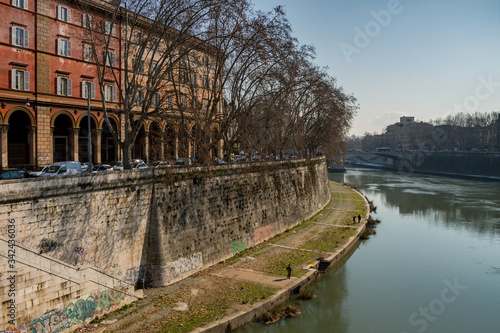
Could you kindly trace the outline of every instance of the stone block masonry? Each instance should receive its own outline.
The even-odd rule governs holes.
[[[136,170],[29,180],[9,181],[0,184],[0,241],[0,307],[0,331],[10,326],[7,307],[11,300],[7,293],[9,282],[2,272],[7,272],[8,221],[15,220],[18,258],[16,284],[16,316],[15,327],[23,327],[34,332],[56,332],[72,329],[98,315],[134,300],[134,286],[139,289],[144,285],[158,286],[170,284],[212,264],[228,258],[241,251],[288,229],[317,212],[329,201],[328,177],[324,158],[287,161],[278,163],[239,164],[214,167],[206,167]]]

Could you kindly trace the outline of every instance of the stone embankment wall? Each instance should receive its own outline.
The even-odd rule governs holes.
[[[261,242],[293,226],[322,208],[329,200],[328,179],[325,160],[320,158],[309,160],[285,161],[281,163],[240,164],[206,168],[158,169],[136,170],[33,180],[11,181],[0,184],[0,321],[0,330],[9,327],[47,333],[75,327],[86,320],[134,300],[134,289],[147,284],[154,286],[166,285]],[[15,247],[15,298],[9,296],[9,239],[14,239],[19,247]],[[15,299],[15,321],[9,324],[10,305]]]

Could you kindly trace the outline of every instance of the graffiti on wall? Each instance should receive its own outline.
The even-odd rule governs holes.
[[[198,252],[186,258],[181,258],[173,262],[167,263],[166,265],[162,265],[148,266],[148,269],[146,273],[146,281],[149,283],[160,281],[168,282],[178,277],[192,272],[202,267],[203,267],[202,253]]]
[[[32,321],[30,326],[32,333],[54,333],[59,332],[74,325],[83,323],[86,320],[118,306],[121,301],[125,296],[125,291],[128,290],[124,287],[120,287],[120,289],[111,289],[93,294],[85,299],[81,299],[73,303],[71,303],[61,311],[51,313],[41,318],[38,318]]]
[[[235,255],[240,252],[244,251],[246,249],[246,245],[244,240],[242,239],[238,239],[240,240],[231,241],[230,245],[233,250],[233,255]]]
[[[103,264],[98,262],[85,248],[81,246],[73,247],[73,251],[68,251],[63,255],[59,259],[72,265],[85,264],[105,272],[109,274],[114,276],[119,277],[123,276],[123,272],[120,267],[116,263],[110,264]]]
[[[255,229],[253,234],[254,242],[259,243],[270,238],[274,236],[273,231],[271,225],[266,225]]]
[[[132,283],[134,283],[142,279],[144,279],[145,275],[146,267],[145,265],[139,265],[141,266],[131,268],[127,270],[123,279],[127,282]]]

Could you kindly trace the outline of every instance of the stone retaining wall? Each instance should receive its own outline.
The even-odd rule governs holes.
[[[137,288],[146,284],[157,286],[169,284],[212,264],[230,257],[238,252],[255,245],[293,226],[322,208],[329,200],[328,180],[325,159],[286,161],[279,163],[241,164],[204,168],[156,169],[136,170],[7,182],[0,184],[0,248],[0,301],[1,307],[0,328],[18,326],[36,332],[57,332],[80,323],[115,307],[134,300],[133,285]],[[15,224],[16,255],[16,325],[9,324],[8,307],[12,299],[8,296],[9,282],[6,277],[8,253],[9,224]]]

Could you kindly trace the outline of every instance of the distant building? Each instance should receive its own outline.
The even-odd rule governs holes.
[[[391,125],[386,128],[386,145],[395,149],[408,150],[413,150],[426,149],[420,146],[420,142],[424,141],[427,134],[432,130],[433,126],[432,124],[421,122],[415,122],[415,117],[411,116],[400,117],[400,121]]]
[[[401,117],[400,118],[400,126],[406,126],[411,124],[414,123],[415,119],[415,117],[405,116]]]

